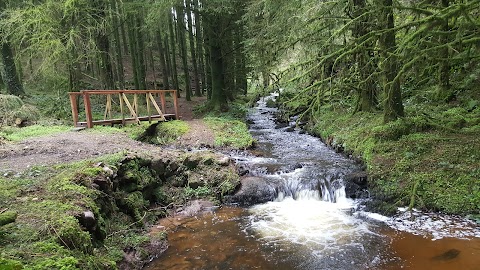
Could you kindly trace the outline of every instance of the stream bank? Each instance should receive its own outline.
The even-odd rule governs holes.
[[[0,257],[0,265],[5,269],[21,269],[25,267],[37,269],[138,269],[168,248],[165,231],[150,232],[149,228],[161,217],[167,216],[174,212],[195,211],[192,207],[185,209],[186,202],[201,198],[205,198],[212,202],[212,206],[220,204],[239,184],[239,177],[229,157],[209,150],[195,151],[164,150],[160,148],[155,152],[140,154],[121,153],[81,162],[27,170],[23,174],[9,175],[0,178],[1,187],[0,198],[8,208],[8,213],[15,213],[16,217],[14,221],[0,227],[0,242],[2,246]],[[203,208],[198,206],[197,211]]]
[[[353,112],[350,107],[334,103],[321,107],[316,111],[303,114],[309,106],[300,101],[290,102],[295,93],[286,90],[281,92],[277,102],[270,104],[281,107],[277,118],[285,124],[300,124],[308,133],[318,137],[337,152],[341,152],[353,158],[362,160],[368,173],[368,187],[373,199],[368,207],[374,211],[389,215],[395,214],[398,207],[412,207],[420,210],[462,215],[480,221],[480,186],[478,181],[480,177],[480,137],[478,136],[480,107],[468,112],[453,105],[446,105],[429,114],[423,112],[417,107],[406,107],[407,116],[396,121],[384,124],[381,112]]]

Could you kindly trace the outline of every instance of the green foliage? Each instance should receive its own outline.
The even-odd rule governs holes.
[[[44,118],[60,120],[66,122],[71,123],[72,119],[71,107],[69,99],[67,94],[63,92],[64,91],[54,94],[54,91],[49,92],[43,91],[40,93],[37,92],[32,93],[30,97],[27,100],[29,103],[35,105],[36,109],[38,107],[41,114]],[[65,89],[65,85],[61,84],[62,85],[53,85],[51,90],[57,90],[57,91]],[[48,84],[44,86],[48,88]]]
[[[184,189],[185,195],[187,198],[202,198],[209,197],[214,195],[213,191],[208,187],[206,186],[202,186],[204,187],[199,187],[195,189],[188,187],[187,187]]]
[[[35,137],[50,135],[54,134],[68,131],[72,127],[62,126],[54,126],[32,125],[34,126],[23,127],[25,128],[9,127],[5,127],[0,130],[0,136],[8,140],[13,141],[21,141],[28,138]]]

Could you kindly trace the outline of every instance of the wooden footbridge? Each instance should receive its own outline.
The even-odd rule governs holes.
[[[168,119],[179,119],[178,111],[177,90],[83,90],[79,92],[69,92],[73,119],[75,127],[84,127],[91,128],[95,125],[107,125],[135,123],[139,123],[142,121],[165,121]],[[79,121],[79,115],[85,116],[86,121]],[[84,112],[78,112],[82,102],[83,102]],[[103,115],[103,120],[94,119],[94,117],[99,118]]]

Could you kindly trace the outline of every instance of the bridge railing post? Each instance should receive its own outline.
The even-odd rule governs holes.
[[[78,100],[78,96],[79,94],[75,92],[70,92],[69,95],[71,106],[72,114],[74,125],[76,128],[77,126],[79,121],[78,108],[78,103],[77,105]]]
[[[93,118],[91,108],[90,94],[87,92],[82,92],[84,100],[85,111],[87,123],[87,127],[89,128],[93,128]]]
[[[178,109],[178,103],[177,90],[173,90],[174,105],[175,117],[176,120],[179,120]]]

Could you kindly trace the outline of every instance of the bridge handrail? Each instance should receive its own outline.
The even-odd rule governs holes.
[[[82,90],[78,92],[69,92],[70,101],[72,110],[72,115],[75,127],[80,125],[78,124],[86,124],[87,128],[92,128],[94,124],[103,124],[116,122],[112,119],[106,121],[107,110],[111,110],[111,99],[110,95],[119,94],[120,96],[120,105],[122,113],[122,123],[125,124],[126,120],[123,114],[123,102],[125,102],[131,114],[136,122],[146,119],[151,121],[152,117],[150,110],[150,102],[151,102],[160,115],[160,120],[165,120],[164,115],[161,111],[152,94],[160,94],[161,107],[165,111],[165,93],[172,93],[175,113],[175,119],[179,119],[178,110],[177,90],[128,90]],[[107,95],[107,102],[105,114],[105,119],[102,121],[93,121],[90,98],[90,95]],[[136,95],[138,94],[146,94],[146,102],[148,113],[148,117],[139,117],[137,112]],[[79,122],[78,101],[79,96],[83,96],[86,118],[86,122]],[[129,99],[124,94],[134,94],[134,106],[130,105]]]

